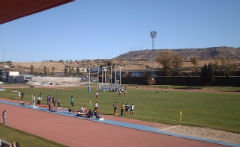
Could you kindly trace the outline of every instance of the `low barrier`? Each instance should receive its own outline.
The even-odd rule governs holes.
[[[12,144],[4,140],[0,139],[0,147],[12,147]]]

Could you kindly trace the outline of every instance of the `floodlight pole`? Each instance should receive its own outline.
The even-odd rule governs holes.
[[[120,82],[119,80],[120,84],[120,89],[122,85],[121,84],[121,65],[120,68]]]
[[[90,79],[91,78],[90,75],[90,66],[89,69],[89,77],[88,90],[89,94],[91,92]]]
[[[105,71],[105,85],[106,83],[106,76],[107,68],[110,67],[111,71],[110,70],[111,74],[111,75],[110,79],[111,77],[110,82],[111,82],[110,85],[111,91],[112,89],[112,66],[108,66],[104,67],[106,68]]]
[[[111,81],[110,88],[112,92],[112,65],[111,67]]]
[[[112,83],[112,65],[111,67],[111,85]]]
[[[103,67],[101,68],[102,70],[102,86],[103,84]]]
[[[105,77],[105,86],[106,84],[106,74],[107,68],[104,69]]]
[[[117,86],[116,77],[116,64],[115,67],[115,88],[117,87],[116,84]]]
[[[103,67],[101,68],[102,72],[102,80],[101,91],[104,92],[103,79],[104,79],[103,75],[103,71],[105,67]]]
[[[98,66],[98,71],[97,75],[98,81],[96,90],[100,89],[99,88],[99,68]]]
[[[150,35],[152,39],[152,49],[155,49],[155,40],[157,33],[156,31],[152,31],[151,30]]]
[[[90,67],[89,69],[89,86],[90,84]]]

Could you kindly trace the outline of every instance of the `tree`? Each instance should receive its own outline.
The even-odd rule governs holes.
[[[205,63],[204,67],[201,68],[201,80],[203,84],[211,85],[214,84],[215,78],[215,71],[214,67],[211,63],[207,65]]]
[[[169,75],[171,71],[172,67],[172,57],[173,55],[171,51],[165,50],[166,51],[161,51],[158,56],[157,55],[156,61],[163,66],[163,72],[166,74],[164,75]]]
[[[55,73],[55,69],[57,68],[53,67],[52,66],[51,73],[53,76]]]
[[[72,75],[74,74],[74,67],[71,67],[69,72],[71,76]]]
[[[12,61],[7,61],[4,63],[6,63],[10,66],[12,66]]]
[[[219,69],[219,59],[215,58],[213,64],[214,67],[217,72]]]
[[[34,66],[32,64],[30,67],[30,74],[34,74]]]
[[[195,57],[197,56],[193,57],[190,59],[190,60],[192,64],[194,67],[194,72],[198,72],[197,71],[199,64],[199,57]]]
[[[225,70],[225,76],[231,76],[232,74],[232,73],[236,72],[237,67],[236,63],[230,63],[226,65]]]
[[[68,72],[68,66],[65,65],[64,69],[64,73],[67,74]]]
[[[32,74],[37,75],[38,75],[40,74],[36,71]]]
[[[230,58],[222,57],[220,57],[219,60],[220,60],[220,64],[219,68],[221,72],[222,72],[224,76],[229,76],[236,71],[237,66],[236,63],[231,63],[231,62]]]
[[[77,75],[79,75],[80,71],[80,69],[81,68],[77,67],[76,72]]]
[[[224,57],[223,57],[218,58],[220,59],[220,68],[221,72],[223,72],[224,77],[225,75],[226,68],[225,70],[227,61],[228,60]]]
[[[214,83],[215,79],[215,71],[214,67],[211,63],[209,64],[208,65],[208,71],[207,69],[208,73],[207,71],[208,75],[207,73],[208,80],[208,84],[211,85]]]
[[[182,67],[183,63],[183,59],[181,55],[176,54],[174,55],[173,56],[172,61],[172,65],[173,69],[176,74],[180,74],[179,73]]]
[[[204,84],[208,83],[207,82],[207,74],[208,66],[205,64],[201,69],[201,76],[200,74],[201,78],[201,82]]]
[[[113,61],[109,60],[108,61],[107,60],[105,64],[107,65],[105,66],[112,66],[112,62]]]
[[[145,68],[149,70],[151,67],[149,65],[145,65]]]
[[[48,74],[48,68],[45,66],[44,65],[43,72],[44,76],[47,76]]]

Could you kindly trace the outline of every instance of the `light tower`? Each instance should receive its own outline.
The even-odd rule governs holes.
[[[155,31],[151,31],[150,33],[152,40],[152,49],[156,48],[155,47],[155,39],[157,35],[157,32]]]
[[[89,69],[88,68],[89,72],[88,81],[89,79],[88,86],[88,93],[92,92],[91,91],[91,87],[90,80],[91,80],[90,73],[90,66]]]

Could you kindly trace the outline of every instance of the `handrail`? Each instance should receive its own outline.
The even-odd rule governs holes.
[[[12,147],[12,144],[0,138],[0,147],[4,146],[5,147]]]

